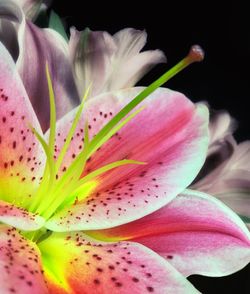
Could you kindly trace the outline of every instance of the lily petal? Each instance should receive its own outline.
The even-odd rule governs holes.
[[[9,51],[15,61],[16,61],[19,53],[17,38],[17,33],[14,25],[13,22],[16,22],[21,21],[22,15],[16,4],[12,1],[0,1],[0,42],[2,42]],[[8,32],[7,34],[5,33]]]
[[[0,199],[13,203],[24,204],[27,200],[30,201],[30,196],[34,190],[38,185],[44,169],[45,156],[41,146],[28,127],[32,125],[38,132],[42,132],[39,123],[31,105],[20,78],[16,70],[16,66],[4,46],[0,42],[0,66],[1,70],[0,75],[0,118],[1,122],[0,127],[0,146],[1,150],[0,157]]]
[[[159,50],[152,50],[139,53],[146,44],[147,38],[147,33],[144,31],[136,30],[132,28],[128,28],[120,31],[116,33],[113,37],[115,42],[118,49],[113,59],[113,70],[108,79],[106,83],[108,87],[107,90],[114,90],[131,87],[135,85],[150,69],[157,64],[166,62],[166,58],[163,52]]]
[[[129,222],[144,216],[160,208],[168,203],[179,193],[183,191],[196,175],[204,162],[208,140],[207,130],[208,118],[207,108],[203,105],[194,106],[183,94],[162,88],[156,91],[141,104],[146,108],[141,112],[125,126],[93,155],[85,168],[87,173],[109,163],[126,158],[146,162],[146,165],[133,165],[120,167],[105,174],[95,179],[96,186],[90,195],[85,195],[84,199],[70,209],[66,208],[50,219],[46,225],[50,230],[59,231],[108,228]],[[90,137],[94,136],[101,127],[123,106],[140,92],[140,87],[113,93],[105,94],[90,100],[86,106],[85,112],[74,137],[73,137],[68,155],[64,163],[66,167],[79,152],[79,148],[82,144],[83,135],[81,131],[85,117],[89,120]],[[73,112],[59,122],[57,130],[58,135],[56,144],[59,152],[75,112]]]
[[[27,240],[23,237],[13,228],[0,224],[0,268],[1,276],[0,274],[1,293],[4,294],[14,293],[41,294],[47,294],[48,292],[41,270],[40,255],[35,244]]]
[[[228,275],[239,270],[249,263],[250,259],[250,234],[246,227],[238,216],[221,202],[215,198],[200,192],[188,190],[178,196],[170,203],[160,210],[143,218],[131,223],[111,229],[98,231],[88,232],[93,237],[107,241],[129,240],[140,243],[150,248],[165,258],[178,270],[186,276],[193,274],[198,274],[210,276],[219,276]]]
[[[192,189],[199,190],[211,194],[215,196],[224,202],[236,212],[243,216],[248,217],[250,216],[250,169],[249,165],[250,159],[250,141],[246,141],[239,144],[232,138],[232,133],[235,127],[235,121],[226,113],[222,112],[217,114],[210,124],[210,142],[206,162],[198,176],[192,185]]]
[[[228,112],[222,111],[215,111],[211,110],[211,114],[210,118],[209,127],[210,141],[208,154],[210,154],[214,152],[216,148],[216,147],[220,147],[222,143],[226,141],[228,137],[230,137],[235,130],[237,126],[237,124],[235,120],[230,116]]]
[[[41,217],[35,214],[31,213],[24,209],[0,200],[0,222],[4,223],[21,230],[26,231],[32,231],[40,229],[44,224],[45,220]]]
[[[75,28],[71,28],[70,33],[69,50],[70,48],[70,56],[74,71],[75,78],[78,90],[81,95],[85,92],[91,84],[91,96],[97,95],[101,92],[110,68],[111,68],[111,59],[114,54],[116,50],[116,45],[111,35],[106,32],[93,32],[88,29],[82,32],[77,31]]]
[[[219,179],[221,173],[224,169],[228,161],[234,152],[236,145],[236,143],[232,135],[236,127],[236,122],[227,112],[223,111],[216,111],[210,110],[209,133],[209,145],[206,160],[200,172],[196,178],[193,184],[192,188],[206,192],[210,193],[210,187],[214,186],[213,179]]]
[[[93,97],[101,93],[127,88],[133,86],[154,66],[159,63],[165,62],[165,56],[160,50],[148,51],[140,53],[141,49],[145,46],[147,35],[145,31],[141,31],[130,28],[122,30],[112,36],[106,32],[98,31],[94,32],[87,29],[81,33],[72,27],[69,45],[70,49],[70,54],[74,70],[75,77],[80,95],[86,91],[91,83],[92,88],[91,96]]]
[[[48,63],[51,74],[55,92],[57,112],[57,117],[59,118],[79,104],[79,100],[69,60],[68,45],[64,39],[55,31],[48,29],[40,29],[26,19],[21,9],[14,0],[8,0],[12,5],[1,6],[0,17],[6,17],[2,12],[4,8],[12,17],[20,20],[15,25],[16,30],[18,37],[19,55],[17,61],[17,67],[32,104],[41,124],[43,131],[49,128],[49,96],[44,64]]]
[[[120,294],[131,293],[132,290],[134,294],[145,293],[200,293],[166,261],[155,253],[139,244],[128,242],[110,243],[106,243],[95,240],[80,232],[74,233],[54,233],[48,238],[40,243],[39,247],[42,253],[45,275],[48,281],[48,285],[50,293],[92,293],[99,294],[114,293]]]
[[[38,14],[42,4],[43,0],[18,0],[19,4],[21,5],[22,9],[24,11],[26,19],[35,19]]]
[[[14,21],[21,21],[22,15],[22,14],[16,3],[17,2],[11,1],[1,1],[0,4],[0,13],[1,17]]]
[[[16,61],[18,57],[19,51],[17,39],[17,33],[15,27],[11,21],[4,19],[1,20],[0,18],[0,42],[2,42],[5,47],[9,49],[8,50],[14,60]],[[1,5],[0,8],[1,16],[3,13],[3,11],[1,9]],[[6,35],[6,30],[9,33],[7,34]]]
[[[211,178],[213,185],[209,190],[218,198],[240,215],[247,218],[250,218],[250,169],[249,165],[250,159],[250,141],[245,141],[235,146],[234,152],[230,159],[227,162],[220,174],[218,180]]]
[[[249,218],[248,222],[250,222],[250,190],[248,193],[239,191],[239,192],[224,193],[222,194],[217,195],[216,197],[222,201],[231,208],[238,214],[241,216]]]

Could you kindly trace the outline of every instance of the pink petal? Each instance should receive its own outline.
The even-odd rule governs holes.
[[[127,88],[133,86],[154,66],[159,63],[165,62],[165,55],[159,50],[140,52],[145,45],[147,36],[146,32],[128,28],[120,31],[113,36],[106,32],[98,31],[94,32],[87,29],[81,33],[73,28],[71,34],[69,45],[70,49],[70,53],[78,88],[80,95],[92,84],[91,93],[92,97],[101,93]]]
[[[1,274],[0,277],[1,293],[4,294],[14,293],[37,294],[46,294],[48,292],[41,270],[40,255],[35,244],[21,236],[15,229],[4,225],[0,225],[0,270]]]
[[[32,133],[29,128],[29,124],[41,132],[40,126],[29,100],[19,76],[14,63],[9,54],[2,44],[0,44],[0,107],[0,146],[1,150],[0,157],[0,198],[9,202],[17,201],[22,207],[26,201],[30,201],[30,196],[37,187],[43,172],[45,157],[41,146]]]
[[[111,243],[106,243],[94,240],[82,233],[75,233],[65,234],[55,233],[39,244],[40,250],[45,257],[47,262],[44,268],[48,283],[50,293],[87,293],[104,294],[108,293],[121,294],[133,293],[138,294],[145,293],[176,293],[198,293],[198,291],[165,260],[150,250],[139,244],[127,242]],[[52,267],[54,270],[52,275],[50,270]]]
[[[68,45],[64,39],[55,31],[48,29],[40,29],[29,21],[26,21],[23,13],[15,1],[9,0],[10,5],[5,4],[5,10],[14,18],[19,21],[15,25],[15,33],[12,37],[12,43],[17,42],[18,44],[19,54],[17,60],[17,67],[32,104],[44,131],[49,128],[49,96],[46,76],[45,71],[45,64],[48,62],[54,88],[56,100],[57,116],[59,118],[76,106],[80,102],[77,92],[69,59]]]
[[[177,269],[186,276],[193,274],[199,274],[211,276],[219,276],[228,275],[241,269],[250,262],[250,234],[241,219],[221,202],[215,198],[200,192],[189,190],[178,196],[168,205],[154,213],[134,222],[111,229],[91,232],[90,235],[96,238],[108,241],[121,240],[131,240],[142,244],[152,249],[168,260]]]
[[[24,209],[0,200],[0,222],[4,223],[19,229],[26,231],[32,231],[40,229],[44,224],[44,222],[45,222],[43,218],[35,214],[31,213]]]
[[[86,173],[99,167],[124,158],[137,160],[148,163],[144,165],[136,165],[124,166],[109,172],[96,179],[96,188],[90,195],[69,210],[68,208],[59,213],[47,223],[47,227],[57,231],[91,229],[98,229],[112,227],[129,222],[144,216],[160,208],[169,202],[188,185],[190,184],[203,164],[207,146],[207,108],[201,105],[196,107],[182,94],[163,88],[158,90],[141,104],[147,107],[113,137],[93,155],[86,168]],[[89,101],[84,116],[89,120],[90,135],[93,136],[101,127],[105,123],[128,101],[142,89],[135,88],[114,93],[105,94]],[[85,124],[81,121],[75,135],[63,168],[67,167],[82,146],[83,133],[80,128]],[[58,151],[60,150],[74,113],[73,112],[59,122],[57,144]]]

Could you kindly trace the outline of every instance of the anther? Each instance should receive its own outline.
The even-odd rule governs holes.
[[[204,58],[204,54],[205,56],[203,49],[198,45],[193,45],[190,49],[189,53],[187,57],[190,61],[190,63],[195,62],[199,62],[203,60]]]

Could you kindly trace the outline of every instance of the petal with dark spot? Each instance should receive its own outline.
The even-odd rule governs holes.
[[[0,270],[1,274],[0,277],[1,293],[6,294],[16,294],[20,293],[31,294],[47,294],[48,290],[42,273],[42,268],[41,264],[40,253],[36,245],[19,234],[16,229],[0,224]]]
[[[54,233],[48,238],[39,244],[44,264],[45,276],[47,280],[50,293],[85,293],[106,294],[110,293],[119,294],[136,293],[134,294],[149,293],[161,294],[164,293],[174,294],[191,293],[199,293],[194,287],[165,260],[152,251],[139,244],[127,242],[111,243],[100,242],[93,239],[80,232],[73,233]]]

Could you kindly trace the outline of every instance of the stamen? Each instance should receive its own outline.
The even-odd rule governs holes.
[[[52,154],[54,153],[55,136],[56,128],[56,114],[55,97],[54,92],[50,75],[47,61],[46,63],[46,74],[48,86],[49,93],[50,107],[50,128],[49,143],[49,147]]]
[[[86,100],[89,94],[91,86],[89,86],[86,91],[83,98],[81,103],[79,107],[73,122],[67,136],[66,140],[58,157],[56,164],[56,174],[58,171],[63,161],[65,155],[70,145],[71,139],[74,133],[78,123],[81,117],[82,111],[83,113],[83,108]]]
[[[51,176],[55,174],[55,168],[53,158],[53,156],[50,151],[51,151],[49,147],[43,138],[35,129],[31,127],[32,131],[42,146],[45,152],[47,159],[42,181],[39,187],[34,199],[31,203],[30,207],[29,208],[30,211],[35,212],[35,211],[41,200],[42,199],[44,198],[44,193],[46,196],[48,190],[52,183]]]
[[[204,54],[205,56],[203,49],[198,45],[193,45],[190,49],[189,53],[187,57],[189,60],[190,58],[190,63],[195,62],[199,62],[203,60],[204,58]]]
[[[89,140],[88,128],[86,122],[85,126],[84,141],[85,142],[83,151],[81,152],[69,167],[67,171],[64,173],[56,184],[54,188],[53,193],[50,198],[46,203],[42,203],[37,211],[41,215],[48,218],[52,215],[55,211],[54,207],[58,208],[65,200],[70,194],[74,188],[76,183],[80,177],[85,167],[87,159],[87,155]],[[71,127],[75,129],[76,127],[83,109],[82,108],[78,110],[78,111],[75,119]],[[73,137],[68,135],[68,136],[69,140]],[[67,139],[66,142],[64,146],[68,145],[67,144]],[[76,123],[74,127],[74,122]],[[71,133],[71,129],[69,133]]]
[[[56,197],[53,199],[56,200],[50,204],[48,211],[47,209],[43,215],[47,220],[57,209],[58,209],[61,204],[67,200],[67,198],[71,197],[72,193],[74,193],[77,189],[79,189],[84,186],[83,185],[99,176],[104,173],[113,169],[124,165],[133,164],[141,165],[146,164],[145,162],[141,162],[133,160],[120,160],[122,161],[117,161],[106,165],[92,172],[80,180],[75,183],[76,184],[70,187],[70,191],[71,193],[65,193],[64,196],[60,196],[60,198]],[[67,189],[68,191],[68,186]],[[86,197],[88,196],[87,194]]]
[[[32,129],[33,132],[42,146],[44,150],[47,157],[46,167],[45,168],[42,181],[35,196],[35,198],[32,202],[29,209],[34,212],[35,211],[44,197],[48,192],[49,189],[54,186],[56,176],[54,160],[53,160],[55,140],[56,124],[56,112],[55,97],[48,65],[46,61],[46,75],[49,93],[50,109],[50,130],[49,143],[48,145],[40,134],[33,128]]]

